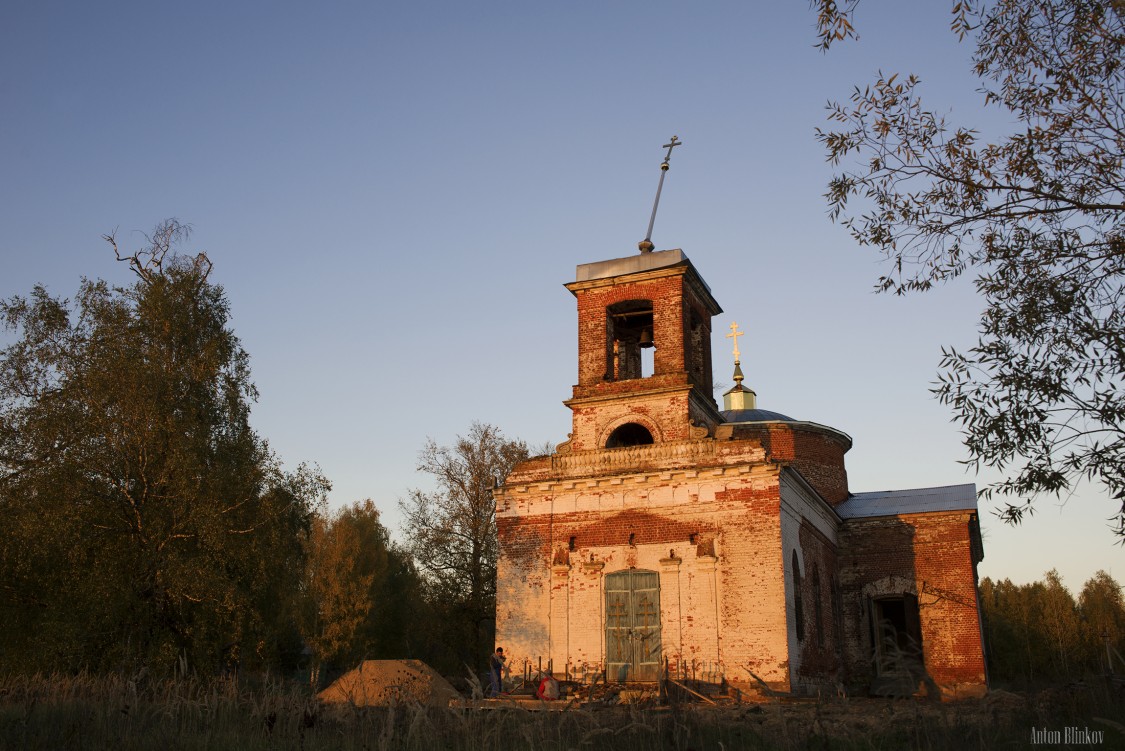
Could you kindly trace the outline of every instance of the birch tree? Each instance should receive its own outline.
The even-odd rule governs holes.
[[[119,260],[129,264],[136,278],[130,286],[114,287],[102,280],[83,280],[74,302],[52,296],[42,287],[0,303],[0,316],[14,341],[0,351],[0,621],[3,664],[48,669],[147,667],[166,670],[185,663],[210,672],[223,662],[277,662],[281,645],[296,639],[292,605],[303,563],[301,543],[313,507],[322,499],[328,485],[313,467],[287,474],[249,423],[250,405],[256,396],[246,354],[230,326],[229,304],[222,288],[210,281],[211,263],[205,254],[179,256],[175,247],[189,236],[187,226],[172,220],[158,226],[143,249],[122,255],[113,236],[106,236]]]

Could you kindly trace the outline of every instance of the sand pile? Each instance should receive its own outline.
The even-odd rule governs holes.
[[[347,673],[317,695],[320,700],[329,703],[349,703],[359,706],[387,706],[397,704],[419,703],[430,706],[448,706],[462,697],[441,675],[420,660],[369,660],[361,663],[359,667]]]

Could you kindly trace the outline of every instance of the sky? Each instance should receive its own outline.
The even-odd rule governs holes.
[[[577,377],[576,305],[565,288],[579,264],[633,255],[647,227],[665,142],[678,135],[653,234],[656,249],[683,248],[725,310],[713,325],[716,380],[729,387],[731,320],[742,327],[742,367],[761,407],[837,428],[855,440],[846,461],[853,492],[994,481],[997,474],[966,472],[964,450],[949,411],[930,395],[943,346],[971,347],[980,307],[969,278],[908,298],[874,294],[881,259],[829,220],[823,195],[832,173],[814,131],[827,125],[825,105],[872,81],[878,71],[919,74],[924,101],[956,122],[1003,133],[1006,115],[985,109],[969,64],[970,49],[948,32],[948,3],[864,0],[855,20],[862,39],[822,53],[815,48],[814,14],[805,3],[533,2],[69,2],[5,0],[0,15],[0,297],[27,293],[39,282],[56,295],[73,296],[82,277],[132,281],[100,236],[114,230],[125,251],[143,247],[144,233],[169,216],[193,225],[186,252],[206,251],[231,303],[232,325],[249,353],[259,396],[251,421],[289,468],[316,461],[333,484],[333,507],[371,497],[393,533],[399,525],[398,499],[430,483],[415,467],[426,438],[449,444],[479,419],[533,445],[565,441],[571,423],[566,400]],[[1125,577],[1125,559],[1106,521],[1114,507],[1095,486],[1064,500],[1040,498],[1036,515],[1019,527],[1004,525],[982,506],[985,553],[980,575],[1029,583],[1056,567],[1074,592],[1099,568]]]

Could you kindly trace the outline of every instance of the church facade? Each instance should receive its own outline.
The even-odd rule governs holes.
[[[754,393],[742,385],[736,342],[735,386],[725,396],[722,410],[712,397],[711,320],[722,311],[700,274],[681,250],[666,250],[579,266],[569,288],[578,308],[578,382],[566,404],[572,410],[573,430],[552,454],[523,461],[495,492],[499,546],[496,636],[512,664],[553,665],[556,675],[621,682],[654,682],[664,675],[795,695],[838,689],[879,694],[924,693],[945,698],[983,694],[986,681],[976,568],[983,554],[973,485],[851,494],[844,459],[853,442],[838,429],[756,408]]]

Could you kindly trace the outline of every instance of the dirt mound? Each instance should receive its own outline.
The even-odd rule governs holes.
[[[460,695],[444,678],[422,661],[416,660],[369,660],[361,663],[359,667],[345,674],[317,695],[320,700],[327,703],[350,703],[356,706],[388,706],[398,704],[417,703],[430,706],[446,706],[461,699]]]

